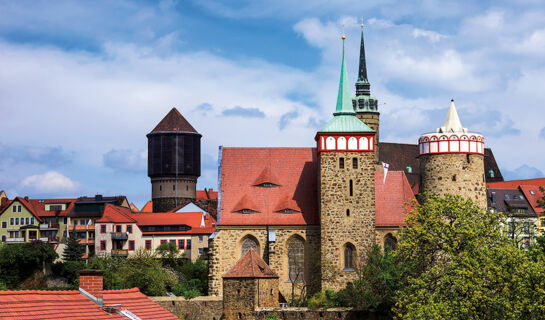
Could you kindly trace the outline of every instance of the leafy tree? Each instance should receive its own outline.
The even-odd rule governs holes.
[[[407,227],[401,231],[398,252],[399,259],[403,262],[402,282],[397,294],[397,303],[394,309],[396,316],[401,319],[528,319],[541,318],[545,308],[545,296],[543,288],[545,277],[543,258],[531,259],[530,255],[501,234],[502,217],[495,213],[481,209],[472,202],[453,195],[442,197],[433,194],[425,196],[425,202],[421,205],[414,206],[407,216]]]
[[[542,194],[542,196],[541,198],[537,200],[537,202],[541,208],[545,208],[545,188],[541,186],[539,188]]]
[[[85,248],[79,242],[76,236],[75,225],[73,230],[69,232],[69,236],[66,241],[66,246],[63,252],[63,259],[66,261],[81,261],[83,256],[85,252]]]
[[[10,288],[16,288],[26,279],[30,277],[33,273],[42,269],[44,265],[52,263],[58,256],[50,244],[37,241],[27,243],[4,245],[0,245],[0,282]]]

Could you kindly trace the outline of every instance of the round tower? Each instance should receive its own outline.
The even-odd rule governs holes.
[[[467,128],[463,128],[459,119],[453,99],[450,106],[444,125],[432,133],[423,134],[419,139],[419,157],[421,176],[421,180],[419,193],[427,192],[441,195],[450,194],[458,195],[471,200],[482,208],[486,208],[486,186],[484,172],[484,138],[481,134],[468,132]]]
[[[153,130],[147,135],[148,141],[148,175],[151,179],[152,191],[153,212],[165,212],[173,209],[184,202],[195,200],[197,179],[200,175],[200,142],[201,136],[179,112],[176,108],[173,108]]]

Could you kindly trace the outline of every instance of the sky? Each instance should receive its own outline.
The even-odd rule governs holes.
[[[217,189],[218,146],[314,146],[314,134],[328,121],[335,107],[342,53],[341,26],[345,25],[347,67],[351,84],[356,81],[360,39],[360,17],[364,16],[367,65],[372,94],[378,98],[381,117],[380,141],[416,143],[420,134],[433,131],[443,123],[450,100],[454,98],[463,126],[485,135],[486,147],[491,147],[505,179],[545,177],[545,89],[545,5],[541,0],[497,1],[318,0],[314,1],[260,0],[67,1],[0,0],[0,186],[9,196],[50,197],[75,197],[83,195],[123,195],[140,207],[151,197],[151,188],[147,174],[147,135],[172,107],[176,107],[202,135],[202,173],[197,187]]]

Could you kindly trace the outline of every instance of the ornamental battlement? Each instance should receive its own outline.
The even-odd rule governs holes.
[[[472,153],[484,155],[484,139],[483,135],[476,133],[450,134],[439,133],[428,133],[421,136],[418,141],[420,155],[426,154],[443,153]]]

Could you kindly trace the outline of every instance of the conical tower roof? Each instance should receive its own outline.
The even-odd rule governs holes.
[[[450,106],[447,115],[446,119],[442,127],[438,128],[437,131],[439,133],[467,133],[467,128],[463,128],[460,120],[453,100],[451,100]]]
[[[278,276],[256,252],[254,249],[249,249],[242,258],[238,260],[234,267],[229,270],[222,278],[278,278]]]
[[[159,132],[187,132],[198,133],[194,128],[182,115],[176,108],[172,108],[170,111],[159,123],[152,131],[152,133]]]
[[[375,132],[363,122],[357,118],[353,107],[352,100],[347,74],[345,59],[344,41],[345,37],[343,34],[343,46],[341,70],[336,109],[333,114],[334,116],[320,132]]]

